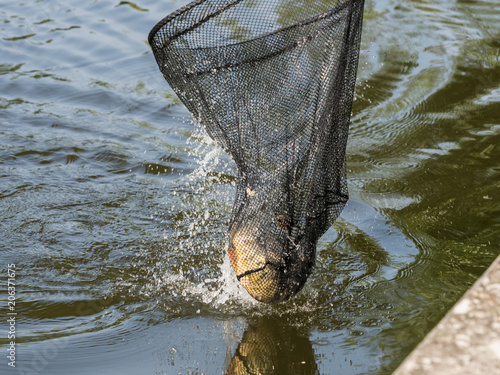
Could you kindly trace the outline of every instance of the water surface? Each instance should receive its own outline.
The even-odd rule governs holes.
[[[145,38],[156,22],[188,1],[127,1],[96,0],[65,3],[53,0],[28,0],[24,2],[4,2],[0,8],[0,264],[4,271],[9,263],[16,263],[17,302],[16,369],[8,368],[5,356],[0,361],[2,373],[58,374],[252,374],[390,374],[499,254],[500,122],[500,10],[496,1],[367,1],[360,62],[348,152],[348,174],[351,199],[339,220],[319,241],[317,265],[303,292],[288,302],[271,307],[253,301],[237,283],[225,254],[225,234],[235,190],[236,172],[233,164],[190,119],[189,114],[164,82]],[[5,274],[2,280],[2,312],[7,300]],[[0,342],[4,351],[9,340],[2,334]]]

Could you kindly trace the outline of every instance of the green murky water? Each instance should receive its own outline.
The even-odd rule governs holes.
[[[317,267],[303,291],[289,302],[275,306],[258,305],[237,285],[225,255],[225,232],[234,192],[235,166],[190,121],[189,115],[162,79],[145,38],[151,27],[161,18],[188,1],[80,1],[35,0],[0,4],[0,183],[1,349],[1,374],[390,374],[499,253],[500,203],[500,7],[497,1],[393,0],[367,1],[360,63],[348,153],[351,200],[338,221],[319,242]],[[16,264],[16,368],[8,367],[7,267]]]

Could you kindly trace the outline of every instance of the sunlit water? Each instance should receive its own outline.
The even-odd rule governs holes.
[[[24,2],[3,2],[0,8],[0,219],[3,331],[7,333],[7,265],[15,262],[17,287],[16,368],[8,367],[6,334],[1,333],[0,373],[53,374],[389,374],[499,254],[500,122],[500,8],[495,1],[367,1],[361,55],[348,152],[348,171],[351,199],[338,222],[320,239],[316,269],[302,292],[287,303],[271,306],[255,303],[236,281],[225,254],[225,234],[235,190],[235,165],[197,128],[161,76],[145,39],[152,25],[187,1],[93,1],[73,2],[28,0]]]

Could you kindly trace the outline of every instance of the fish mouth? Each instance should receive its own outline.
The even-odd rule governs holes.
[[[268,260],[258,260],[259,256],[256,256],[253,260],[250,260],[233,246],[229,245],[228,250],[228,255],[237,278],[240,283],[253,298],[261,302],[268,303],[274,302],[280,300],[280,273],[275,264]]]
[[[271,303],[284,301],[301,289],[309,273],[303,269],[304,262],[298,260],[287,265],[285,260],[286,244],[260,236],[255,228],[240,228],[233,235],[227,249],[228,255],[232,266],[240,283],[254,299],[266,303]],[[306,277],[297,277],[302,274]]]
[[[238,281],[245,276],[247,276],[257,272],[264,271],[265,267],[269,265],[272,266],[272,263],[268,261],[269,262],[266,262],[264,266],[259,268],[246,271],[239,275],[236,275]]]
[[[265,267],[255,270],[247,271],[245,275],[240,277],[239,280],[240,284],[244,287],[253,298],[261,302],[267,303],[278,302],[281,298],[280,275],[272,268],[267,265]]]

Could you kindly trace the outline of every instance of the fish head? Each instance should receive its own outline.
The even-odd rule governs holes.
[[[252,297],[261,302],[269,303],[285,301],[302,289],[314,265],[315,247],[307,246],[307,242],[297,245],[285,236],[273,236],[255,227],[247,226],[242,227],[230,234],[230,240],[227,251],[233,268],[240,283]]]

